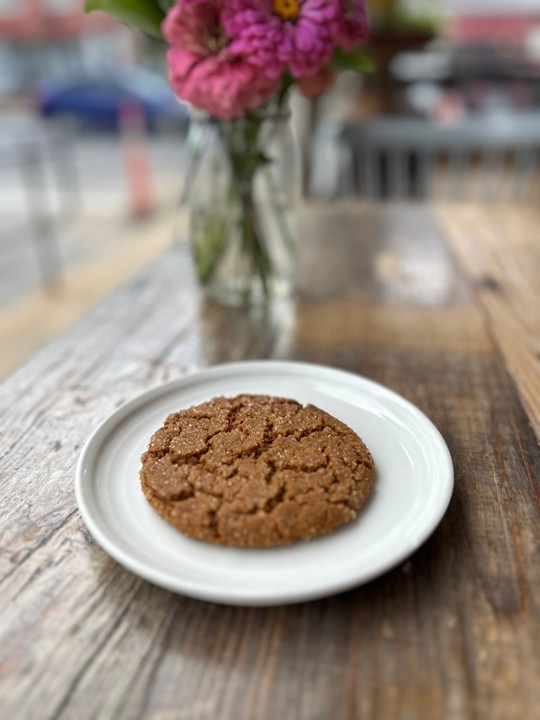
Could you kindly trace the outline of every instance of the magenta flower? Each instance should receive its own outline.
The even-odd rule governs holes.
[[[163,26],[164,35],[172,45],[167,54],[170,84],[179,97],[196,107],[207,111],[215,118],[228,120],[244,116],[247,111],[256,109],[266,102],[279,88],[279,80],[262,73],[246,59],[233,52],[228,38],[220,21],[220,17],[226,2],[222,0],[181,0],[169,12]]]
[[[341,9],[338,15],[334,33],[334,39],[337,45],[348,51],[358,43],[367,40],[369,35],[368,20],[365,4],[365,0],[340,0]]]
[[[297,80],[303,80],[302,91],[311,96],[321,92],[332,79],[326,67],[336,45],[348,49],[367,37],[367,20],[364,0],[179,0],[168,14],[163,26],[164,35],[172,46],[167,55],[171,86],[181,98],[221,119],[230,119],[244,116],[247,111],[257,109],[279,90],[281,75],[287,69]]]
[[[232,40],[230,48],[233,52],[244,56],[253,64],[262,69],[267,76],[278,77],[287,66],[294,77],[317,75],[331,57],[333,50],[333,36],[340,19],[340,5],[338,0],[228,0],[222,15],[222,22],[227,34]]]

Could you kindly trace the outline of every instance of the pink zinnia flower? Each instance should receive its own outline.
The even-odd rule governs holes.
[[[232,38],[231,50],[246,57],[253,64],[259,67],[270,77],[278,77],[287,66],[295,77],[316,75],[331,58],[333,50],[333,33],[339,21],[339,0],[228,0],[222,16],[223,24],[228,36]]]
[[[173,46],[167,53],[170,84],[179,97],[196,107],[207,111],[215,118],[228,120],[244,116],[247,110],[255,110],[267,101],[279,88],[279,79],[270,77],[261,72],[244,58],[231,51],[230,42],[220,22],[220,16],[226,0],[181,0],[169,12],[163,24],[164,35]]]
[[[365,0],[340,0],[341,9],[335,27],[334,41],[346,50],[349,50],[357,44],[368,39],[369,34],[368,21]]]
[[[178,0],[177,4],[172,7],[164,21],[162,29],[165,37],[171,45],[203,55],[203,56],[213,54],[228,44],[225,33],[220,23],[220,14],[224,4],[224,0]]]

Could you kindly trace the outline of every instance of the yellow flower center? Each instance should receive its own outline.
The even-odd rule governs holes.
[[[224,29],[220,28],[216,28],[212,33],[208,33],[203,40],[207,50],[212,54],[218,54],[223,48],[227,46],[228,40],[226,35]]]
[[[296,20],[300,12],[300,5],[299,0],[273,0],[272,5],[273,12],[284,20],[289,20],[293,21]]]

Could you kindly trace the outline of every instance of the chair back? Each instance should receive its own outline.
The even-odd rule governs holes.
[[[447,124],[416,118],[384,117],[360,123],[350,123],[343,125],[339,133],[341,165],[339,194],[355,192],[372,199],[441,199],[453,201],[502,201],[527,202],[538,196],[535,180],[537,175],[540,150],[540,111],[515,114],[503,113],[485,117],[471,117]]]

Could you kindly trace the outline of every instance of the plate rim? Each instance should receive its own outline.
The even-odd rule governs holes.
[[[175,593],[197,599],[224,604],[242,606],[267,606],[291,604],[318,599],[359,587],[386,573],[404,561],[429,539],[440,523],[448,508],[453,492],[455,479],[453,463],[450,451],[440,431],[430,418],[409,400],[387,386],[354,372],[322,364],[285,360],[248,360],[222,363],[191,369],[184,375],[141,391],[114,410],[91,432],[80,452],[75,471],[75,494],[78,511],[95,542],[120,565],[147,581]],[[305,371],[325,374],[362,384],[379,394],[392,399],[405,408],[430,429],[437,441],[437,449],[441,469],[440,476],[444,491],[428,525],[416,543],[404,544],[403,548],[370,572],[360,572],[311,589],[284,590],[279,587],[261,589],[243,588],[225,588],[216,583],[202,583],[179,577],[172,578],[168,572],[149,567],[144,561],[137,560],[116,545],[95,519],[84,498],[86,481],[83,469],[92,465],[99,454],[99,449],[107,435],[127,417],[143,405],[156,399],[170,391],[222,373],[234,374],[249,368],[255,371],[279,370],[283,373]]]

